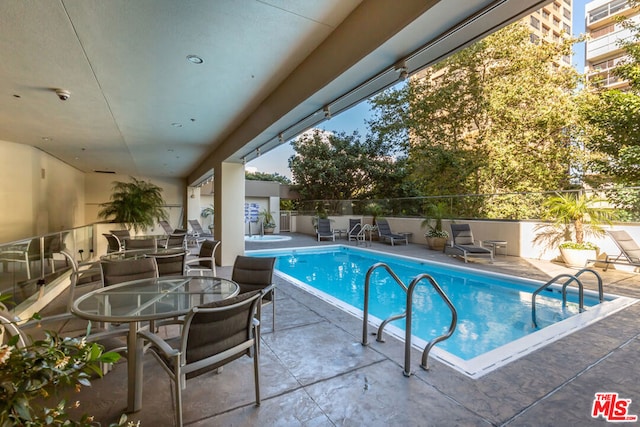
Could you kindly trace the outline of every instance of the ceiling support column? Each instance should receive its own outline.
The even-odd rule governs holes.
[[[233,265],[236,256],[244,254],[244,214],[245,192],[245,173],[243,164],[223,162],[214,167],[214,210],[215,214],[214,229],[214,235],[216,239],[221,241],[221,247],[216,257],[217,262],[223,266]]]

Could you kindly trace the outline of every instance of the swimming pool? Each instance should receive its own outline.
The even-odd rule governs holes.
[[[605,304],[599,304],[596,293],[585,291],[585,312],[578,314],[577,294],[569,287],[568,307],[563,308],[560,291],[544,291],[537,297],[536,306],[538,328],[533,328],[531,320],[531,293],[544,283],[537,281],[484,272],[474,269],[387,254],[371,250],[337,245],[332,246],[261,251],[246,251],[251,256],[277,256],[277,272],[297,285],[355,315],[362,317],[365,275],[370,266],[378,262],[387,263],[406,285],[419,273],[431,274],[452,301],[458,312],[458,324],[454,335],[434,348],[432,355],[470,376],[477,377],[598,320],[633,303],[633,299],[606,294]],[[451,314],[434,290],[425,284],[417,287],[414,296],[414,321],[412,327],[414,345],[421,349],[434,337],[445,333],[451,321]],[[405,294],[384,270],[377,270],[371,277],[370,311],[376,324],[390,315],[404,312]],[[403,339],[404,320],[394,322],[384,330]]]

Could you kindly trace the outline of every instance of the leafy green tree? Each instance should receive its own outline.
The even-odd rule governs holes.
[[[585,178],[593,186],[614,186],[606,195],[622,210],[621,219],[640,220],[640,193],[636,190],[624,190],[623,187],[634,187],[640,185],[640,25],[630,20],[623,20],[621,24],[630,30],[631,36],[618,44],[626,51],[626,58],[618,64],[613,73],[630,84],[625,90],[614,89],[609,90],[601,89],[598,81],[592,82],[591,86],[582,93],[581,113],[584,119],[583,139],[586,148],[592,155],[587,165],[589,173]],[[637,6],[639,2],[630,0],[631,6]]]
[[[573,68],[557,66],[563,56],[571,54],[572,39],[567,38],[561,43],[531,43],[527,26],[517,22],[493,34],[452,56],[414,78],[404,87],[387,91],[373,100],[374,109],[377,113],[370,125],[375,135],[408,149],[408,170],[411,180],[422,195],[471,194],[485,194],[528,191],[545,191],[568,187],[569,172],[573,157],[571,131],[578,118],[573,91],[577,86],[579,77]],[[507,210],[509,216],[518,217],[529,206],[519,203],[509,206],[487,203],[483,198],[477,198],[463,208],[470,214],[495,214]]]
[[[245,179],[248,180],[269,181],[273,181],[281,183],[281,184],[290,185],[292,181],[288,177],[281,175],[277,173],[251,172],[245,171]]]
[[[402,181],[405,170],[403,161],[397,159],[388,150],[388,146],[369,138],[362,141],[357,131],[352,134],[324,132],[317,129],[302,135],[291,143],[295,154],[289,158],[289,166],[296,184],[294,188],[299,192],[302,200],[336,200],[363,199],[375,197],[400,197],[396,188]]]

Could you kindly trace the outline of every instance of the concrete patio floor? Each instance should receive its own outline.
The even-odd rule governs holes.
[[[262,405],[254,406],[252,359],[244,357],[227,365],[220,374],[211,373],[189,380],[184,394],[184,423],[193,426],[466,426],[569,426],[602,425],[606,421],[590,417],[595,392],[616,392],[620,398],[631,399],[629,414],[640,414],[640,365],[638,361],[640,304],[633,305],[490,373],[478,379],[471,379],[434,359],[429,360],[430,371],[419,368],[421,352],[413,351],[412,377],[403,377],[403,344],[388,336],[386,344],[371,339],[368,347],[361,346],[362,322],[277,276],[276,331],[271,330],[271,308],[263,310],[262,346],[260,355]],[[117,420],[126,407],[126,361],[121,361],[103,378],[95,380],[71,399],[80,400],[82,412],[91,414],[104,425]],[[173,409],[170,380],[151,355],[145,355],[144,367],[143,410],[128,416],[129,420],[140,421],[142,426],[173,426]],[[476,268],[546,280],[566,270],[561,264],[498,255],[494,264],[482,260],[472,264]],[[601,272],[606,292],[640,298],[640,275],[613,270]],[[422,244],[394,246],[373,242],[372,249],[456,264],[464,262],[429,250]],[[313,236],[293,235],[292,241],[248,244],[246,250],[319,245]],[[230,277],[232,267],[219,267],[218,276]]]

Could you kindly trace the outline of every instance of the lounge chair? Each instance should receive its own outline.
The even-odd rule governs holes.
[[[322,239],[330,239],[335,241],[335,234],[333,228],[332,230],[330,219],[323,218],[319,218],[318,220],[316,234],[317,232],[317,238],[319,242]]]
[[[190,219],[189,222],[190,227],[191,225],[191,230],[193,234],[199,237],[209,237],[213,239],[213,234],[209,233],[205,231],[204,230],[197,219]]]
[[[165,234],[169,235],[173,233],[174,231],[172,227],[170,225],[168,221],[164,220],[160,220],[159,223],[159,224],[163,229],[165,233]]]
[[[195,240],[199,244],[203,242],[208,239],[212,239],[214,238],[213,234],[209,232],[205,232],[198,220],[188,220],[189,225],[190,225],[192,230],[191,235]]]
[[[353,240],[358,241],[358,236],[362,228],[361,220],[359,219],[349,219],[349,228],[347,232],[347,237],[349,241]]]
[[[408,244],[408,235],[397,234],[392,232],[388,223],[387,219],[377,219],[376,224],[378,228],[378,233],[380,241],[389,241],[393,247],[396,241],[401,242]]]
[[[445,255],[462,256],[466,264],[469,256],[490,256],[490,262],[493,262],[493,251],[480,245],[476,244],[469,224],[451,224],[452,238],[453,239],[450,246],[448,244],[445,248]]]
[[[612,239],[620,251],[620,254],[614,258],[607,255],[605,260],[588,260],[590,261],[607,263],[603,271],[607,270],[610,264],[614,264],[627,265],[636,267],[640,267],[640,247],[634,239],[624,230],[612,230],[606,232]]]

